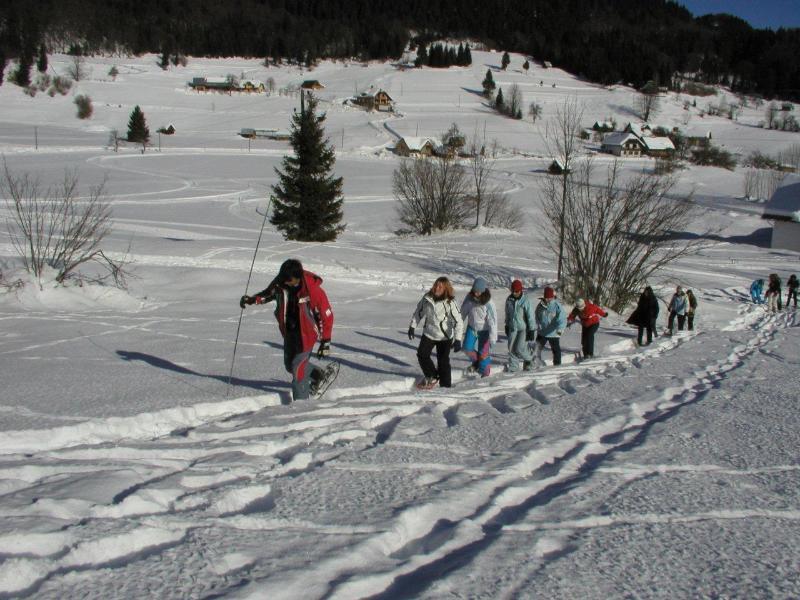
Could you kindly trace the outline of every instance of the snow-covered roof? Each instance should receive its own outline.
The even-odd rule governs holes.
[[[414,151],[421,151],[426,144],[430,144],[430,145],[435,147],[436,143],[429,138],[425,137],[403,137],[402,139],[405,143],[409,150]]]
[[[603,138],[603,145],[608,146],[621,146],[631,139],[639,142],[640,140],[634,135],[630,133],[626,132],[613,132],[606,134]]]
[[[630,121],[626,126],[625,130],[635,135],[640,138],[644,137],[647,134],[644,132],[649,132],[651,128],[647,123],[640,124],[636,124]]]
[[[763,218],[772,219],[785,220],[800,223],[800,175],[786,175],[781,185],[776,190],[764,208]]]
[[[675,150],[674,144],[669,137],[660,137],[648,136],[641,139],[647,149],[656,151],[665,150]]]

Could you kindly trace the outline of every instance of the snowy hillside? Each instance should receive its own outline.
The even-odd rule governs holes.
[[[706,597],[785,598],[800,596],[800,437],[796,400],[800,317],[794,310],[772,315],[749,303],[747,289],[753,278],[800,272],[798,254],[771,250],[760,203],[743,200],[744,171],[690,166],[680,172],[677,193],[693,192],[715,234],[696,256],[681,260],[651,283],[665,302],[677,283],[694,290],[700,300],[696,331],[657,339],[651,347],[637,348],[627,312],[605,318],[598,335],[598,358],[576,364],[581,332],[573,326],[563,337],[565,364],[516,375],[499,372],[507,356],[504,335],[495,349],[494,375],[480,381],[461,377],[466,358],[453,358],[455,388],[416,392],[416,344],[405,337],[411,312],[438,275],[451,277],[460,301],[477,275],[486,278],[501,312],[511,279],[521,278],[534,299],[555,276],[555,260],[541,237],[539,187],[550,160],[545,141],[546,124],[567,96],[583,102],[585,125],[612,117],[621,125],[634,118],[632,89],[604,89],[535,62],[527,75],[517,54],[506,72],[499,69],[501,53],[474,51],[472,68],[400,70],[389,64],[323,63],[312,72],[242,59],[190,59],[188,66],[161,71],[155,57],[86,59],[90,75],[65,96],[29,95],[7,81],[0,89],[0,150],[10,171],[32,173],[48,186],[76,168],[82,190],[106,180],[114,218],[107,250],[133,260],[129,290],[29,285],[0,294],[0,598],[362,598],[515,598]],[[337,383],[320,402],[289,403],[290,385],[272,305],[250,307],[244,313],[231,386],[228,377],[244,289],[269,192],[287,142],[239,137],[242,128],[287,130],[297,95],[197,93],[185,85],[194,78],[232,75],[275,81],[278,90],[315,78],[326,86],[318,93],[344,185],[346,231],[335,243],[288,243],[268,224],[257,255],[249,293],[263,289],[288,257],[322,276],[335,313],[332,354],[343,366]],[[498,142],[497,183],[526,214],[521,232],[484,229],[421,237],[400,237],[390,178],[399,160],[391,151],[399,136],[440,136],[452,123]],[[685,111],[686,96],[668,95],[651,122],[711,138],[730,152],[775,154],[800,142],[799,134],[762,130],[763,109],[747,108],[737,121],[700,114],[708,99]],[[517,82],[527,104],[542,103],[542,119],[515,121],[495,114],[478,93],[487,68],[501,89]],[[110,131],[124,132],[135,104],[145,112],[154,144],[144,155],[133,145],[109,146]],[[369,89],[387,91],[396,102],[396,113],[367,113],[344,100]],[[20,268],[4,226],[0,228],[0,269],[7,278]],[[92,97],[94,116],[80,122],[73,100],[78,93]],[[651,158],[625,160],[625,175],[653,169]],[[50,69],[65,72],[70,57],[55,56]],[[154,133],[171,123],[173,136]]]

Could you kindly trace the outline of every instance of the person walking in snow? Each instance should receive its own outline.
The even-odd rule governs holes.
[[[452,285],[447,277],[438,277],[428,292],[424,294],[412,315],[408,331],[409,340],[414,340],[416,326],[424,326],[417,352],[417,358],[423,373],[423,379],[416,385],[426,390],[438,385],[449,388],[452,384],[451,376],[450,355],[451,347],[456,353],[461,350],[463,331],[463,323],[461,314],[454,300],[455,296]],[[435,368],[430,354],[436,349],[437,364]]]
[[[594,337],[599,327],[601,317],[607,317],[608,313],[597,305],[589,301],[579,298],[576,302],[575,306],[567,319],[568,327],[572,325],[576,320],[580,320],[581,326],[581,335],[582,359],[592,358],[594,354]]]
[[[478,277],[474,281],[470,292],[465,298],[461,306],[461,314],[466,326],[466,331],[463,349],[472,362],[466,371],[468,375],[477,373],[484,377],[489,376],[491,369],[491,348],[498,340],[497,321],[497,312],[486,282],[483,278]]]
[[[654,333],[657,332],[657,319],[659,312],[659,304],[651,286],[646,286],[640,296],[636,307],[630,317],[628,318],[627,323],[638,327],[637,346],[643,346],[643,335],[646,330],[647,334],[647,345],[652,343]]]
[[[688,303],[686,316],[687,320],[687,331],[693,331],[694,327],[694,320],[696,311],[698,304],[697,299],[692,290],[690,289],[686,291],[687,301]]]
[[[287,259],[281,266],[278,274],[265,289],[252,296],[245,295],[240,298],[241,309],[248,305],[276,302],[275,314],[284,342],[284,366],[292,375],[292,400],[303,400],[315,395],[319,384],[325,380],[328,371],[310,364],[310,358],[314,344],[319,341],[317,358],[329,357],[334,316],[327,295],[321,286],[322,278],[304,268],[298,259]]]
[[[536,326],[535,318],[530,300],[523,290],[523,285],[521,281],[515,279],[510,286],[510,294],[506,300],[505,307],[505,333],[507,338],[509,359],[505,369],[509,372],[519,371],[521,361],[523,370],[531,370],[533,357],[529,343],[535,340]]]
[[[750,291],[751,299],[754,304],[763,304],[764,302],[762,295],[765,283],[763,279],[757,279],[752,282],[750,287]]]
[[[798,286],[800,286],[800,282],[797,277],[796,274],[792,274],[787,281],[787,292],[786,307],[788,311],[790,302],[793,298],[795,310],[797,308]]]
[[[669,312],[668,327],[667,334],[672,335],[674,331],[674,323],[676,316],[678,323],[678,330],[682,331],[684,328],[688,306],[688,299],[682,287],[677,285],[676,291],[671,300],[668,307]]]
[[[544,365],[542,354],[545,344],[549,342],[553,357],[553,365],[561,365],[561,359],[560,338],[566,325],[567,317],[563,308],[556,298],[555,290],[551,287],[545,287],[543,296],[535,309],[535,317],[538,331],[536,341],[536,362],[540,365]]]
[[[770,312],[775,312],[781,310],[782,306],[781,291],[781,281],[779,277],[776,273],[769,274],[767,291],[766,291],[765,296],[767,304],[767,310]]]

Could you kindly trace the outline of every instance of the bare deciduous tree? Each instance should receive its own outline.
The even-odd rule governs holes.
[[[428,236],[435,231],[451,230],[463,227],[470,212],[470,204],[468,200],[469,181],[465,170],[453,160],[442,157],[427,159],[409,159],[402,161],[399,167],[393,174],[393,193],[399,203],[398,214],[400,221],[416,233]]]
[[[660,103],[658,87],[654,82],[650,81],[641,88],[638,94],[635,98],[635,109],[645,123],[649,121],[650,117],[658,111]]]
[[[482,225],[488,227],[499,227],[516,230],[520,229],[524,220],[521,209],[512,203],[494,182],[494,160],[488,152],[484,140],[475,135],[470,142],[468,150],[469,157],[467,167],[472,186],[471,195],[475,212],[475,227]]]
[[[513,83],[509,89],[508,96],[506,103],[506,109],[510,117],[517,119],[522,119],[523,96],[519,84]]]
[[[749,168],[745,171],[744,182],[744,196],[749,199],[769,199],[783,180],[787,173],[769,169]]]
[[[127,261],[111,259],[101,248],[101,243],[110,231],[111,209],[105,198],[105,181],[90,190],[86,197],[78,197],[78,177],[76,172],[66,171],[62,183],[44,190],[39,181],[28,174],[17,175],[12,173],[5,162],[0,187],[0,192],[5,198],[11,216],[8,223],[8,231],[13,246],[23,262],[24,268],[40,280],[47,268],[54,269],[59,283],[70,277],[82,278],[77,269],[90,263],[99,265],[103,274],[93,279],[100,281],[110,277],[118,287],[125,287]]]
[[[535,124],[536,120],[542,116],[542,105],[534,101],[529,104],[528,114],[531,118]]]
[[[688,227],[697,220],[697,209],[688,197],[676,198],[668,196],[675,182],[672,178],[641,174],[624,182],[620,181],[617,163],[609,167],[605,182],[598,184],[592,181],[592,162],[588,160],[577,165],[570,176],[569,197],[564,215],[559,181],[546,177],[542,191],[545,239],[553,250],[557,248],[559,229],[565,228],[563,295],[570,300],[578,296],[592,299],[615,310],[622,310],[635,296],[651,275],[680,257],[694,252],[707,232],[687,235]]]
[[[567,97],[556,109],[554,117],[547,123],[545,140],[547,148],[552,157],[560,161],[563,170],[560,178],[561,190],[561,215],[565,214],[568,195],[569,174],[580,147],[581,122],[583,117],[583,108],[574,97]],[[561,280],[563,269],[564,239],[564,225],[563,218],[558,234],[558,245],[557,280]]]
[[[67,67],[67,73],[73,81],[78,82],[86,78],[87,76],[87,70],[85,64],[85,60],[83,56],[76,55],[72,57],[70,64]]]

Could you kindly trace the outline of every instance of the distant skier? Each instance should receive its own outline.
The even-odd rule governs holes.
[[[576,302],[574,309],[567,318],[568,326],[572,325],[576,320],[580,320],[581,326],[582,359],[592,358],[594,354],[594,337],[599,327],[601,317],[607,317],[608,313],[599,306],[589,301],[579,298]]]
[[[416,327],[420,324],[424,326],[417,352],[417,357],[424,377],[416,386],[422,389],[430,389],[438,385],[449,388],[452,384],[451,379],[450,352],[451,348],[458,353],[461,349],[463,330],[463,321],[459,310],[454,300],[455,296],[452,285],[447,277],[439,277],[428,292],[420,300],[412,316],[408,331],[408,338],[413,341]],[[430,354],[436,347],[437,365],[435,368]]]
[[[781,310],[782,306],[781,289],[781,281],[779,277],[776,273],[769,274],[767,290],[765,296],[767,303],[767,311],[774,312]]]
[[[543,296],[535,309],[535,316],[538,329],[536,343],[536,361],[539,365],[543,365],[542,352],[546,343],[550,344],[553,356],[553,365],[561,365],[561,357],[560,338],[566,325],[567,317],[563,308],[556,298],[555,290],[551,287],[545,287]]]
[[[519,371],[521,361],[523,370],[527,371],[531,369],[533,357],[529,343],[535,340],[536,326],[535,318],[530,300],[523,290],[523,283],[519,280],[513,280],[510,289],[511,293],[506,300],[505,307],[505,332],[507,339],[509,359],[505,369],[509,372]]]
[[[686,316],[687,318],[687,331],[693,331],[694,327],[694,320],[696,311],[698,306],[698,302],[696,297],[691,289],[686,291],[687,300],[688,304]]]
[[[637,345],[643,346],[643,335],[646,330],[647,333],[647,345],[651,344],[653,339],[654,333],[657,332],[657,319],[659,312],[659,304],[651,286],[646,286],[640,296],[635,309],[627,321],[628,324],[634,325],[638,327]]]
[[[321,286],[323,280],[313,273],[304,270],[299,260],[288,259],[281,266],[278,274],[265,289],[254,295],[241,297],[239,306],[276,302],[275,314],[284,342],[284,366],[292,375],[292,400],[303,400],[316,395],[321,386],[325,384],[327,379],[335,375],[333,365],[339,365],[333,362],[324,370],[309,363],[314,344],[319,341],[317,358],[327,358],[330,353],[330,343],[334,318],[328,298]]]
[[[682,287],[677,285],[676,291],[671,300],[668,307],[669,313],[667,334],[672,335],[674,331],[674,323],[677,316],[678,330],[682,331],[684,328],[688,306],[688,299]]]
[[[800,286],[800,282],[795,274],[792,274],[787,281],[787,292],[786,307],[788,311],[790,302],[793,298],[795,310],[797,307],[798,287]]]
[[[461,306],[461,314],[466,326],[466,331],[463,349],[472,362],[471,366],[467,368],[467,374],[470,375],[478,373],[483,377],[489,376],[491,369],[491,348],[498,340],[497,321],[497,312],[486,282],[483,278],[479,277],[474,280],[470,293],[465,298]]]
[[[750,292],[751,300],[756,304],[763,304],[764,300],[762,297],[764,286],[765,283],[763,279],[755,279],[751,284],[750,288]]]

